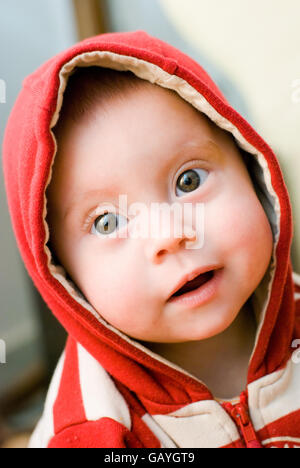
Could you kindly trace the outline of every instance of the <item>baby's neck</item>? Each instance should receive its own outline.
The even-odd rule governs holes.
[[[249,303],[246,303],[233,323],[223,332],[215,336],[205,340],[180,343],[157,343],[143,342],[142,344],[151,350],[183,368],[207,385],[207,386],[216,398],[226,399],[236,397],[246,388],[248,365],[254,346],[256,331],[256,325],[254,315],[250,307]]]

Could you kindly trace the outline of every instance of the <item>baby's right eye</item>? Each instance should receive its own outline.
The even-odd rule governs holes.
[[[104,236],[111,234],[118,228],[118,229],[124,226],[127,222],[127,218],[119,214],[107,212],[97,217],[93,223],[92,228],[92,234],[100,234]]]

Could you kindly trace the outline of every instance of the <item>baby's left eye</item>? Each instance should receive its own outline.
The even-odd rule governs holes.
[[[178,191],[184,194],[191,192],[197,189],[200,185],[200,184],[204,182],[208,176],[208,171],[203,169],[190,169],[185,171],[177,178],[176,185],[176,195],[179,196]]]

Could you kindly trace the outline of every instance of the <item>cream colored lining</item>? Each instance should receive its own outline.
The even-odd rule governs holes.
[[[276,263],[275,252],[279,237],[280,219],[280,207],[279,200],[271,184],[271,175],[264,157],[257,149],[248,143],[235,126],[216,111],[203,96],[184,80],[174,75],[169,74],[157,66],[135,57],[125,56],[105,51],[87,52],[77,56],[63,66],[59,74],[60,82],[56,110],[52,119],[50,129],[54,127],[58,119],[68,78],[74,71],[76,67],[99,66],[123,71],[130,70],[140,78],[177,92],[181,97],[210,118],[215,124],[231,133],[240,147],[254,156],[251,170],[260,194],[260,198],[271,225],[274,239],[274,244],[272,260],[262,282],[253,295],[253,307],[258,323],[258,327],[253,355],[265,314],[271,291]],[[49,249],[46,244],[49,239],[49,231],[46,219],[47,208],[45,194],[43,218],[46,233],[45,250],[48,260],[48,266],[51,273],[65,288],[78,303],[90,312],[101,323],[128,342],[147,354],[169,366],[180,371],[198,381],[196,377],[190,374],[180,367],[151,351],[112,326],[105,321],[99,314],[86,300],[74,283],[66,279],[66,273],[63,267],[54,263]],[[51,179],[54,156],[45,190]],[[52,131],[52,136],[55,141]]]

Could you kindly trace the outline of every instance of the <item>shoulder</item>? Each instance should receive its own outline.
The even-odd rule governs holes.
[[[66,431],[70,431],[70,427],[80,426],[82,431],[85,424],[85,431],[89,425],[89,430],[97,424],[97,432],[101,426],[110,427],[115,426],[119,434],[120,430],[131,431],[131,419],[130,412],[127,402],[117,388],[112,378],[95,358],[90,354],[78,343],[69,338],[66,347],[60,358],[50,384],[45,403],[43,414],[31,438],[29,447],[47,447],[53,438]]]

